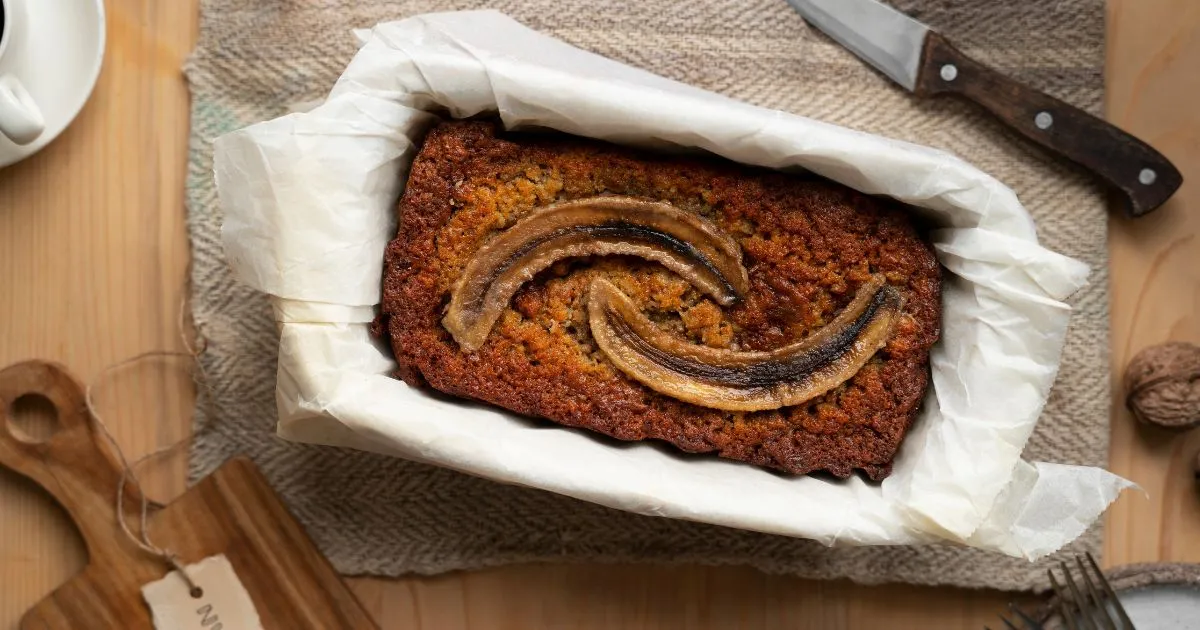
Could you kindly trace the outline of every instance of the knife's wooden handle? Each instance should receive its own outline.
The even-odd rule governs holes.
[[[1011,79],[971,59],[933,31],[927,35],[915,91],[922,96],[951,93],[963,96],[981,105],[1028,139],[1089,169],[1123,192],[1127,202],[1125,210],[1129,216],[1139,217],[1163,205],[1182,184],[1182,175],[1163,155],[1147,144],[1107,122]]]

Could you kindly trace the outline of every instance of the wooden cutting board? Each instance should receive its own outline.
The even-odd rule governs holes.
[[[169,573],[163,560],[142,550],[120,530],[115,513],[116,490],[122,474],[114,456],[88,416],[82,386],[59,365],[38,361],[16,364],[0,372],[0,463],[40,484],[66,509],[84,538],[89,555],[88,566],[31,609],[22,619],[21,629],[149,629],[154,627],[140,587]],[[155,509],[148,522],[153,543],[176,553],[185,565],[218,554],[225,553],[256,607],[264,630],[377,628],[248,458],[234,458],[165,507]],[[13,402],[25,395],[44,396],[57,411],[57,430],[46,442],[34,443],[18,438],[11,429],[9,419]],[[129,522],[136,528],[141,496],[127,481],[125,507]]]

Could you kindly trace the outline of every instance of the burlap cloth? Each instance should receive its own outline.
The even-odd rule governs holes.
[[[196,323],[209,345],[202,362],[213,387],[212,413],[191,452],[191,476],[198,479],[238,451],[251,455],[336,568],[347,574],[433,573],[530,561],[643,561],[749,565],[768,571],[818,578],[846,577],[863,583],[900,582],[1023,589],[1038,586],[1045,570],[1025,561],[949,547],[831,549],[806,541],[620,512],[537,490],[506,486],[433,467],[351,451],[288,443],[274,436],[277,333],[266,298],[237,283],[225,263],[218,234],[222,218],[211,177],[212,139],[225,132],[286,113],[291,105],[323,97],[357,48],[351,30],[424,12],[485,7],[498,9],[527,25],[585,49],[676,79],[754,103],[872,132],[948,149],[1012,186],[1036,218],[1041,239],[1052,248],[1090,263],[1094,269],[1090,286],[1072,298],[1075,311],[1060,374],[1045,413],[1026,451],[1027,459],[1106,466],[1109,415],[1106,214],[1102,191],[1080,172],[1029,147],[973,107],[953,100],[917,101],[809,27],[781,0],[644,0],[640,2],[581,0],[499,0],[487,3],[443,0],[204,0],[199,45],[187,69],[194,95],[188,196]],[[902,0],[894,4],[943,31],[976,58],[1095,113],[1101,108],[1105,0],[957,0]],[[1100,532],[1096,527],[1068,549],[1099,551]]]

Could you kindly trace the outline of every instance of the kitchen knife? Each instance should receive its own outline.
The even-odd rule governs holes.
[[[899,84],[919,96],[956,94],[979,104],[1026,138],[1087,168],[1123,193],[1126,214],[1135,218],[1146,214],[1163,205],[1182,184],[1182,175],[1162,154],[1137,138],[1092,115],[1012,79],[969,58],[926,25],[889,6],[873,0],[787,0],[809,22]]]

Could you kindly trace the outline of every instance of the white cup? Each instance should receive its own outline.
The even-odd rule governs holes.
[[[0,132],[16,144],[27,144],[37,139],[45,128],[44,118],[40,110],[28,92],[16,77],[6,74],[0,74]],[[23,5],[26,0],[0,0],[0,60],[2,60],[8,46],[24,19]]]

